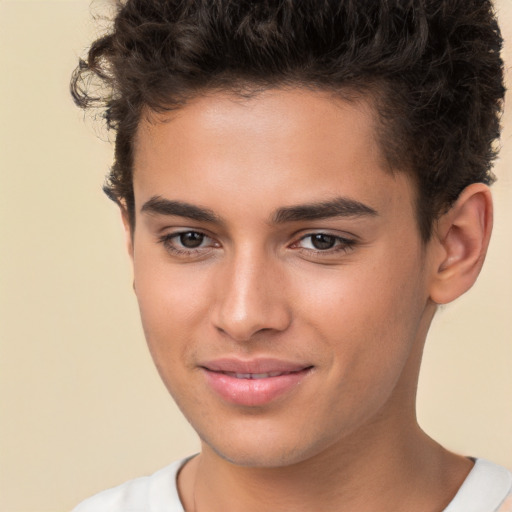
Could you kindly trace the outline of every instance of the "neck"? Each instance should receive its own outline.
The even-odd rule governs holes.
[[[359,439],[348,438],[342,446],[333,446],[327,451],[305,461],[287,467],[265,468],[243,467],[235,465],[221,458],[207,446],[203,447],[202,453],[187,465],[180,476],[180,488],[186,512],[254,512],[263,510],[304,512],[314,510],[345,512],[403,511],[428,512],[444,510],[453,497],[473,465],[470,461],[446,451],[416,427],[394,432],[394,443],[383,443],[382,439],[371,440],[366,433],[363,451]]]

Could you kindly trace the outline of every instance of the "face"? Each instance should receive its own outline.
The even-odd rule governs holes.
[[[364,103],[348,103],[321,92],[298,90],[269,90],[246,100],[221,92],[195,99],[164,122],[155,118],[140,125],[135,148],[134,185],[136,204],[136,222],[132,250],[136,291],[148,345],[163,381],[202,440],[205,448],[239,465],[278,466],[300,462],[347,442],[359,433],[379,435],[385,424],[397,426],[411,419],[420,352],[429,321],[427,270],[428,249],[422,245],[414,213],[414,189],[404,174],[386,172],[375,136],[373,111]]]

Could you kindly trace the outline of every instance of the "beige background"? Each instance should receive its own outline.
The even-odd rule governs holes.
[[[94,136],[99,130],[73,106],[68,94],[69,75],[95,31],[89,13],[89,1],[46,1],[0,0],[0,377],[0,512],[64,511],[92,493],[125,480],[152,471],[197,449],[195,437],[172,403],[153,368],[141,332],[119,220],[115,206],[104,197],[100,189],[111,158],[111,147]],[[512,467],[512,142],[512,121],[505,117],[504,149],[496,170],[501,179],[494,189],[496,204],[496,227],[487,265],[478,283],[468,295],[439,313],[429,340],[420,386],[419,417],[424,428],[447,446],[462,453],[483,456]],[[508,0],[497,2],[505,36],[512,41],[512,6]],[[505,55],[512,63],[512,44]]]

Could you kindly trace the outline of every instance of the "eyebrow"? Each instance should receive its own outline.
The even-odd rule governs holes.
[[[335,217],[354,217],[377,216],[378,212],[373,208],[353,199],[343,197],[339,197],[328,201],[278,208],[271,219],[271,223],[280,224],[291,222],[325,219]],[[145,213],[161,215],[182,217],[202,222],[208,222],[220,224],[224,221],[210,209],[201,207],[180,201],[165,199],[159,196],[154,196],[142,206],[141,213]]]
[[[354,217],[377,216],[378,212],[374,209],[358,201],[349,198],[339,197],[328,201],[280,208],[279,208],[273,216],[272,222],[278,224],[289,222],[312,220],[318,220],[336,217]]]
[[[221,219],[212,210],[200,207],[184,202],[165,199],[159,196],[154,196],[145,203],[141,209],[141,213],[145,213],[172,216],[177,216],[203,222],[221,223]]]

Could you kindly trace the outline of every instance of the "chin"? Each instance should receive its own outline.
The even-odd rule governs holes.
[[[209,446],[218,456],[232,464],[240,467],[257,468],[276,468],[292,466],[308,459],[308,457],[303,455],[297,450],[282,450],[284,448],[272,450],[262,450],[261,447],[251,451],[246,449],[238,450],[232,446],[224,450],[214,446]]]
[[[268,430],[263,436],[254,431],[245,431],[246,436],[238,432],[233,435],[227,435],[221,439],[206,438],[200,434],[204,450],[212,451],[221,458],[237,466],[256,468],[274,468],[287,467],[299,464],[316,456],[329,449],[332,443],[325,438],[308,440],[303,436],[289,435],[279,436],[275,431],[272,436]]]

